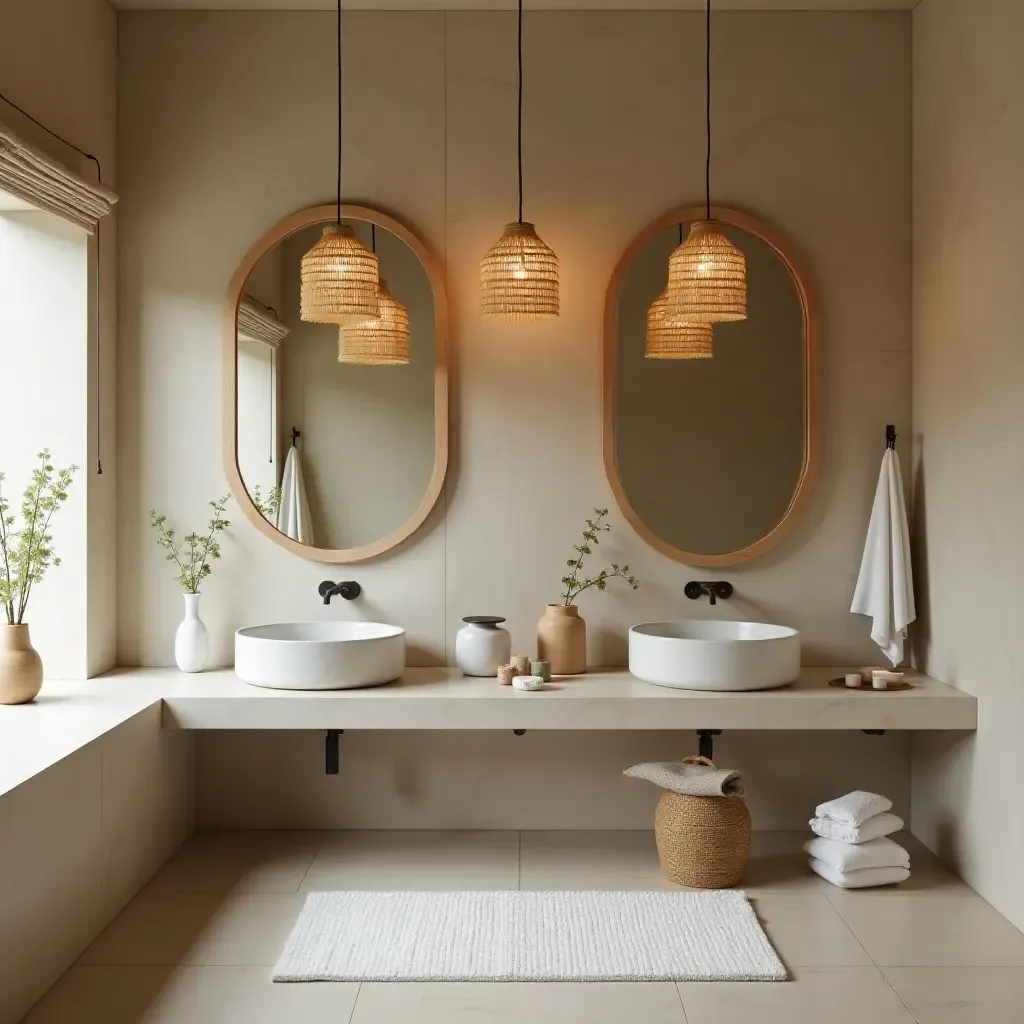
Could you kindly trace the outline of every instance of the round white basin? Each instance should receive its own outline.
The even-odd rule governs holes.
[[[324,690],[366,687],[383,684],[401,677],[405,664],[405,629],[377,622],[353,622],[319,621],[269,624],[238,629],[235,635],[235,674],[245,682],[262,687],[307,690]]]
[[[640,679],[663,686],[695,690],[738,691],[778,688],[795,681],[800,674],[800,640],[798,631],[789,627],[750,622],[693,620],[642,623],[629,630],[629,671]]]

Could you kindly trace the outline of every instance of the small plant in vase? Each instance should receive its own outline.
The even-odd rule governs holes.
[[[37,454],[39,462],[23,495],[21,507],[23,525],[17,530],[16,520],[3,493],[4,474],[0,472],[0,601],[7,624],[0,627],[0,704],[28,703],[38,695],[43,679],[42,661],[32,645],[25,617],[33,587],[41,582],[47,570],[60,565],[60,559],[54,552],[50,527],[53,515],[67,499],[76,466],[58,470],[52,465],[50,451],[44,449]]]
[[[594,518],[587,518],[580,544],[573,545],[575,554],[565,562],[570,571],[561,579],[563,590],[560,604],[549,604],[538,625],[538,654],[541,659],[550,661],[553,674],[579,674],[586,671],[586,623],[580,616],[575,602],[580,594],[591,588],[603,591],[612,579],[621,579],[633,590],[639,589],[639,581],[630,573],[628,564],[620,566],[614,563],[591,576],[584,574],[584,561],[599,544],[601,534],[609,532],[612,528],[606,521],[609,509],[594,509]]]
[[[204,534],[192,532],[179,540],[173,527],[167,526],[167,517],[151,509],[150,515],[152,525],[157,532],[159,546],[165,553],[165,559],[175,563],[178,569],[177,580],[182,588],[185,604],[185,616],[178,628],[175,637],[175,662],[182,672],[202,672],[209,664],[209,638],[207,629],[199,615],[202,582],[212,574],[211,563],[222,556],[218,537],[231,525],[224,515],[230,495],[208,503],[212,513]]]

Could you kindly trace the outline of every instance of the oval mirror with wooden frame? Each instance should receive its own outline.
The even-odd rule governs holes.
[[[689,351],[705,358],[653,358],[647,337],[649,308],[666,288],[668,257],[705,209],[696,206],[673,210],[647,226],[629,246],[616,267],[607,290],[604,314],[603,393],[603,453],[608,480],[624,517],[644,540],[666,556],[693,566],[727,566],[748,561],[769,552],[791,530],[811,496],[820,460],[819,359],[819,314],[810,279],[790,245],[775,229],[747,213],[724,207],[711,208],[726,235],[747,257],[747,320],[714,324],[712,346]]]
[[[409,538],[424,522],[442,490],[448,461],[447,308],[441,265],[425,243],[397,219],[369,207],[342,205],[341,220],[378,259],[381,277],[395,302],[389,322],[400,326],[387,337],[401,337],[399,356],[380,359],[381,334],[330,324],[305,322],[300,316],[300,269],[303,256],[337,218],[336,205],[304,209],[273,226],[248,251],[232,279],[225,308],[223,348],[223,456],[230,487],[244,514],[260,531],[285,548],[308,559],[328,563],[356,562],[381,555]]]

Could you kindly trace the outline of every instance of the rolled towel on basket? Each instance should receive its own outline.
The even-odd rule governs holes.
[[[649,781],[663,789],[688,796],[717,797],[743,796],[742,773],[737,770],[718,769],[706,758],[690,757],[681,762],[647,762],[632,766],[624,771],[624,775]]]
[[[904,821],[895,814],[885,812],[868,819],[860,826],[851,826],[837,822],[830,818],[812,818],[809,823],[811,829],[816,835],[848,844],[860,844],[883,837],[903,829]]]
[[[910,860],[908,852],[897,843],[887,838],[880,838],[860,844],[849,844],[835,840],[818,837],[806,842],[803,849],[815,859],[824,863],[842,873],[873,868],[909,867]]]
[[[893,805],[891,800],[883,796],[865,791],[853,791],[841,797],[818,805],[814,811],[817,818],[828,818],[840,823],[853,826],[859,826],[876,815],[890,811]]]
[[[818,875],[836,886],[849,889],[873,887],[899,883],[909,878],[910,872],[909,867],[881,867],[865,868],[847,872],[843,872],[831,865],[812,857],[810,861],[810,867]]]

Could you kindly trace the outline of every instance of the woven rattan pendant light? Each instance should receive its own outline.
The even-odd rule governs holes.
[[[377,296],[379,273],[377,257],[358,240],[350,227],[341,223],[342,197],[342,0],[337,0],[337,211],[336,222],[324,228],[322,236],[302,258],[300,277],[300,318],[307,322],[348,325],[365,324],[379,318],[379,302]]]
[[[517,111],[518,221],[507,224],[500,238],[485,255],[481,263],[481,317],[504,322],[521,322],[551,319],[559,316],[559,278],[557,257],[537,234],[533,224],[523,220],[523,171],[522,142],[523,80],[523,1],[518,2],[518,88]]]
[[[645,358],[662,360],[675,359],[713,359],[713,327],[709,324],[671,322],[666,317],[668,290],[667,285],[648,309],[646,327]],[[679,228],[680,244],[682,241],[682,224]]]
[[[711,0],[706,0],[706,104],[705,219],[692,223],[688,238],[672,254],[669,262],[667,312],[668,320],[689,323],[709,323],[746,320],[746,268],[744,254],[731,243],[711,214],[710,166],[711,162]]]
[[[410,321],[407,308],[390,293],[385,280],[381,278],[377,287],[377,296],[379,304],[379,319],[370,323],[339,327],[338,361],[342,363],[370,365],[404,365],[410,362]],[[371,225],[372,239],[371,251],[375,253],[375,225]]]
[[[712,324],[672,322],[666,318],[667,287],[649,308],[647,319],[645,358],[662,360],[677,359],[712,359],[714,354]]]

